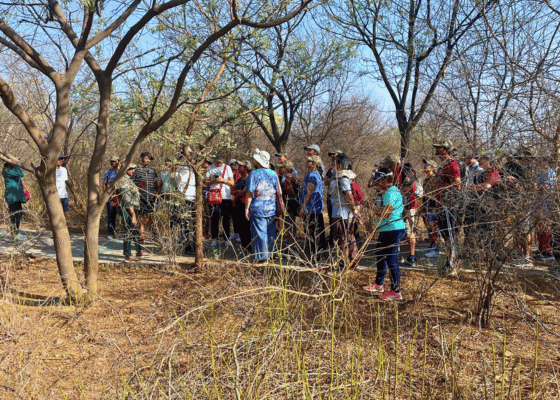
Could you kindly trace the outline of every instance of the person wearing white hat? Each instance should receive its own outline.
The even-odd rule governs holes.
[[[306,153],[307,157],[320,156],[320,148],[317,144],[314,144],[303,147],[305,151],[306,149]],[[321,162],[317,166],[317,170],[322,178],[326,177],[325,176],[325,169],[324,165],[321,160]]]
[[[282,194],[278,178],[275,172],[268,168],[270,161],[270,156],[268,152],[256,149],[253,155],[253,163],[256,169],[251,172],[247,185],[247,197],[245,205],[245,214],[246,218],[250,223],[253,243],[252,247],[255,262],[260,263],[266,262],[273,253],[276,236],[275,218],[277,211],[277,204],[283,214],[283,207]]]

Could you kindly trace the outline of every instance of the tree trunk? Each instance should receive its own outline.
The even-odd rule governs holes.
[[[203,242],[204,244],[203,229],[203,224],[204,220],[203,216],[204,212],[204,207],[202,191],[203,191],[202,184],[202,178],[199,171],[196,171],[195,175],[196,193],[196,213],[195,236],[195,263],[198,269],[203,266],[204,261]]]
[[[89,290],[90,300],[93,300],[93,296],[97,291],[98,264],[99,242],[98,244],[100,219],[102,211],[102,206],[97,205],[97,201],[93,204],[91,204],[91,199],[88,205],[88,210],[86,220],[84,252],[84,262],[85,284],[88,290]]]
[[[64,289],[72,302],[82,303],[85,293],[80,284],[73,263],[71,244],[70,237],[62,205],[55,186],[54,176],[50,179],[38,179],[39,186],[44,199],[51,226],[55,251],[57,259],[57,265]]]
[[[408,155],[409,148],[410,134],[409,124],[407,120],[406,116],[403,111],[396,110],[396,116],[397,122],[400,135],[400,155],[402,160],[406,159]]]
[[[105,205],[102,201],[103,194],[101,190],[100,174],[102,169],[102,161],[106,150],[110,120],[111,88],[112,80],[106,76],[98,77],[98,83],[100,95],[99,104],[99,112],[94,149],[88,170],[87,180],[88,192],[84,249],[84,269],[86,285],[89,290],[90,300],[93,300],[93,296],[97,291],[97,285],[99,254],[99,228],[102,211]]]

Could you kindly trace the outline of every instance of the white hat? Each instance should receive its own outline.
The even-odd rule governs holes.
[[[231,159],[230,161],[229,159],[228,165],[237,164],[239,165],[239,161],[236,159]]]
[[[255,154],[254,152],[253,157],[263,168],[267,168],[269,167],[270,159],[270,155],[268,152],[264,151],[260,151],[259,149],[255,149]]]
[[[314,144],[303,147],[305,148],[303,149],[306,150],[315,150],[319,156],[320,153],[320,147],[318,145]]]

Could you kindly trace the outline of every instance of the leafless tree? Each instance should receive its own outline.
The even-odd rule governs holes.
[[[142,68],[152,68],[154,78],[149,88],[152,92],[149,104],[142,104],[145,117],[124,161],[124,166],[117,179],[122,179],[125,170],[147,136],[160,128],[188,101],[184,96],[185,90],[192,83],[190,74],[194,66],[215,42],[227,35],[236,34],[238,28],[247,27],[254,29],[271,28],[286,22],[307,8],[311,0],[303,1],[292,7],[283,0],[243,8],[236,0],[217,7],[212,3],[175,0],[145,4],[142,0],[105,2],[105,13],[112,12],[106,20],[98,18],[100,2],[59,2],[50,0],[43,3],[24,4],[19,2],[3,3],[0,7],[0,45],[29,67],[40,72],[53,88],[55,102],[52,106],[52,126],[50,132],[40,128],[24,107],[25,97],[14,91],[7,80],[0,78],[0,95],[5,107],[20,121],[38,149],[41,158],[38,163],[22,163],[5,148],[0,154],[1,159],[14,162],[35,175],[39,183],[52,227],[59,271],[65,289],[70,298],[77,300],[90,297],[79,284],[72,259],[70,238],[55,183],[56,161],[66,141],[72,108],[72,93],[78,76],[92,74],[97,84],[97,100],[98,114],[95,120],[96,130],[87,177],[88,187],[85,254],[85,286],[91,293],[97,290],[99,220],[105,203],[112,193],[100,190],[100,174],[110,132],[110,123],[113,89],[119,85],[119,78],[135,72],[140,64]],[[166,31],[165,17],[176,10],[181,12],[187,25],[183,26],[185,40],[183,48],[177,53],[175,46],[165,47],[164,36],[158,34]],[[168,80],[173,80],[173,90],[165,91],[172,86]],[[208,18],[215,23],[207,24]]]

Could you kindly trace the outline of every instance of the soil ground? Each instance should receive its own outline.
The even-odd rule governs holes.
[[[507,275],[500,280],[490,327],[481,329],[473,313],[478,295],[479,282],[476,274],[462,274],[453,278],[442,278],[429,271],[404,271],[403,279],[404,301],[397,306],[383,302],[360,289],[370,281],[371,275],[350,270],[340,278],[312,273],[279,277],[276,272],[230,262],[217,261],[194,273],[177,268],[155,268],[143,265],[101,265],[98,299],[86,309],[66,304],[54,261],[14,254],[2,256],[2,275],[6,281],[0,301],[0,399],[38,399],[195,398],[396,398],[529,398],[550,399],[559,398],[558,368],[560,364],[560,284],[554,276]]]

